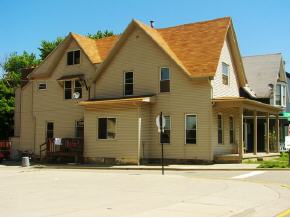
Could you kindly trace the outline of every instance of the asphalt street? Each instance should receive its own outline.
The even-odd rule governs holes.
[[[163,177],[160,171],[132,170],[99,170],[77,169],[45,169],[25,168],[0,165],[0,188],[1,202],[0,206],[1,216],[290,216],[290,171],[267,171],[263,170],[247,171],[167,171]]]

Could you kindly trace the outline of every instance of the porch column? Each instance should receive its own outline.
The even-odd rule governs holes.
[[[255,109],[253,118],[254,130],[253,128],[254,134],[254,148],[253,152],[255,156],[257,153],[257,112]]]
[[[269,145],[269,113],[266,113],[266,146],[265,144],[266,148],[265,146],[266,153],[269,153],[270,152]]]
[[[279,143],[280,145],[279,140],[280,142],[279,137],[279,114],[277,114],[275,115],[276,119],[276,125],[275,123],[276,132],[276,140],[277,152],[279,152],[280,148]]]
[[[241,159],[242,160],[244,152],[244,148],[243,133],[243,107],[240,107],[239,110],[239,118],[240,122],[239,120],[240,125],[239,132],[239,155]]]

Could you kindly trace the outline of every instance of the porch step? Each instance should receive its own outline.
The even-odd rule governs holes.
[[[240,163],[242,162],[239,156],[240,155],[234,154],[228,154],[223,155],[216,155],[214,158],[214,162],[217,163]]]

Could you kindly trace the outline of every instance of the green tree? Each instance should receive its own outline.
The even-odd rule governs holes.
[[[111,31],[106,30],[103,32],[99,30],[94,34],[87,34],[87,37],[94,39],[99,39],[111,36],[113,35],[113,32]]]
[[[39,60],[36,58],[35,54],[24,51],[23,53],[19,55],[15,53],[10,54],[0,65],[2,72],[4,72],[3,78],[0,79],[0,139],[5,139],[13,134],[13,128],[14,106],[14,95],[16,87],[20,84],[21,78],[21,69],[33,67],[39,64]]]
[[[41,60],[44,60],[58,45],[62,42],[64,38],[62,37],[57,37],[56,40],[52,41],[42,40],[39,48],[38,49],[40,52],[40,56]]]

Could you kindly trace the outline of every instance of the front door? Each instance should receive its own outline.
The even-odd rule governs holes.
[[[84,138],[84,121],[82,120],[78,120],[80,121],[76,121],[76,125],[75,129],[76,127],[75,132],[76,138]]]
[[[54,137],[54,123],[52,122],[47,122],[46,125],[46,142],[48,138],[49,139],[50,139]]]

